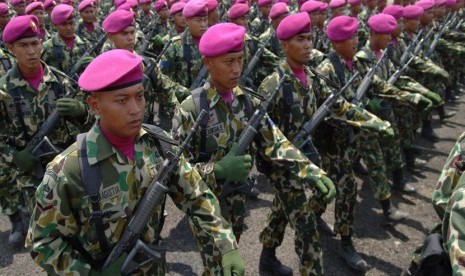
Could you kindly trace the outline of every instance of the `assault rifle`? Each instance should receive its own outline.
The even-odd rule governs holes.
[[[202,110],[181,146],[179,151],[176,155],[169,151],[161,167],[158,171],[147,190],[141,199],[133,215],[125,228],[120,240],[113,248],[102,267],[103,271],[116,261],[125,251],[129,253],[122,267],[122,275],[129,275],[138,271],[138,269],[152,262],[163,262],[165,255],[165,250],[160,247],[146,244],[139,239],[145,229],[155,207],[162,204],[165,194],[169,191],[167,184],[177,167],[181,156],[188,147],[188,144],[198,128],[201,122],[207,114],[206,110]],[[139,262],[135,259],[136,255],[144,257],[144,260]]]
[[[248,77],[252,71],[255,67],[264,51],[267,44],[271,37],[271,35],[266,42],[262,44],[262,45],[255,53],[240,77],[239,84],[242,87],[247,85],[245,84],[249,81]]]
[[[138,49],[138,51],[136,52],[142,53],[147,50],[147,49],[156,30],[157,19],[154,19],[152,22],[149,30],[145,35],[143,42]],[[148,26],[147,28],[149,28]]]
[[[430,30],[419,42],[415,48],[413,52],[413,55],[416,56],[421,51],[423,43],[431,36],[436,29],[436,26],[433,26]]]
[[[369,69],[358,88],[357,87],[356,96],[354,100],[354,103],[359,104],[361,104],[366,92],[370,86],[377,69],[381,64],[387,55],[388,51],[386,47],[382,55],[374,66]]]
[[[254,138],[257,133],[257,129],[262,119],[265,115],[271,103],[274,99],[284,83],[288,77],[288,75],[284,74],[279,81],[279,82],[272,94],[269,97],[266,102],[264,102],[257,108],[245,127],[240,136],[238,142],[236,156],[240,156],[245,154],[249,146],[252,142]],[[225,197],[236,190],[243,188],[242,185],[237,185],[237,183],[231,183],[231,181],[226,181],[223,185],[223,191],[221,197]]]
[[[338,92],[333,92],[316,111],[311,118],[311,119],[306,122],[301,129],[293,139],[292,143],[297,146],[300,141],[304,141],[298,146],[300,150],[303,149],[305,145],[310,144],[313,150],[317,153],[316,149],[312,142],[312,135],[317,126],[323,121],[330,112],[330,108],[334,105],[339,97],[349,86],[359,75],[359,72],[357,71]]]
[[[97,42],[91,47],[86,50],[86,51],[73,66],[69,71],[68,74],[71,77],[76,80],[78,79],[77,71],[80,69],[85,58],[89,57],[91,53],[103,46],[104,41],[105,43],[106,37],[106,32],[99,37],[99,38]]]
[[[415,48],[413,48],[416,44],[422,35],[423,35],[424,31],[422,28],[414,40],[410,42],[410,43],[405,51],[400,58],[399,67],[405,66],[403,65],[407,62],[410,52]]]
[[[450,19],[452,14],[450,13],[446,18],[444,21],[443,25],[442,25],[440,30],[437,34],[435,38],[428,49],[425,54],[425,57],[428,58],[433,54],[434,50],[437,45],[439,41],[439,40],[444,32],[448,27],[450,23]]]
[[[206,77],[208,72],[207,67],[204,65],[202,65],[201,69],[200,69],[190,87],[189,88],[190,92],[191,91],[201,86],[202,82]]]
[[[412,56],[403,66],[395,71],[388,80],[387,83],[391,85],[395,85],[394,84],[400,76],[405,69],[407,69],[408,65],[414,60],[415,56]]]
[[[460,19],[454,29],[457,33],[460,29],[460,28],[463,23],[464,19],[462,19],[464,18]]]

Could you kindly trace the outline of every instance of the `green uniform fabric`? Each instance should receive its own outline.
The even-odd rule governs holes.
[[[97,22],[93,22],[94,28],[95,29],[91,32],[87,29],[82,19],[80,19],[76,26],[75,31],[77,36],[78,36],[86,41],[88,41],[92,46],[96,44],[101,37],[105,32]],[[97,55],[99,54],[101,49],[97,49],[95,53]]]

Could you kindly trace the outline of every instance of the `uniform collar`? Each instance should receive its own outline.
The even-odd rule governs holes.
[[[13,85],[13,87],[20,87],[29,86],[29,83],[25,80],[21,74],[17,63],[15,63],[12,68],[11,71],[10,75],[10,79],[15,79],[15,81],[10,83],[14,84]],[[43,73],[43,79],[38,89],[40,91],[44,87],[42,87],[44,83],[49,83],[58,82],[57,78],[50,69],[45,63],[41,61],[43,68],[44,72]]]
[[[218,93],[219,93],[216,88],[212,87],[210,84],[210,78],[208,78],[206,83],[208,87],[209,88],[205,90],[207,95],[207,101],[209,102],[209,106],[210,110],[213,110],[217,104],[222,98],[221,97]],[[242,89],[237,86],[238,87],[233,88],[233,93],[234,97],[232,103],[233,106],[234,104],[238,98],[238,97],[242,97],[245,96],[244,91],[243,93]]]

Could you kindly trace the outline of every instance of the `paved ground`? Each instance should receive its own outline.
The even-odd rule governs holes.
[[[410,218],[403,223],[395,225],[385,223],[382,214],[380,205],[373,197],[368,180],[358,179],[359,185],[358,205],[356,210],[355,245],[372,268],[365,274],[370,275],[399,275],[404,268],[409,264],[410,253],[422,239],[429,228],[439,221],[438,220],[430,202],[431,194],[446,158],[457,137],[465,130],[465,113],[456,115],[444,124],[440,125],[435,114],[433,124],[438,134],[444,139],[439,143],[435,144],[419,139],[419,144],[425,149],[422,158],[428,160],[427,166],[408,174],[419,193],[413,196],[405,196],[394,193],[393,200],[396,205],[410,213]],[[169,202],[167,209],[169,213],[163,235],[169,249],[167,256],[169,275],[199,275],[202,270],[201,261],[196,249],[196,245],[189,231],[185,217]],[[243,235],[240,246],[241,254],[246,262],[246,275],[258,275],[258,261],[261,249],[261,245],[258,240],[259,234],[266,221],[266,216],[273,197],[271,189],[261,180],[258,186],[263,192],[258,199],[249,202],[250,214],[246,221],[248,229]],[[0,275],[22,275],[45,274],[32,261],[26,249],[12,247],[8,244],[9,222],[5,217],[0,217]],[[358,275],[349,268],[337,253],[338,238],[324,236],[321,241],[324,254],[324,266],[326,275]],[[277,251],[279,258],[286,264],[292,267],[296,275],[298,271],[298,260],[294,251],[293,239],[294,235],[293,231],[288,227],[284,243]],[[461,101],[446,106],[450,110],[465,110],[465,102]],[[334,220],[333,207],[331,206],[323,217],[331,224]]]

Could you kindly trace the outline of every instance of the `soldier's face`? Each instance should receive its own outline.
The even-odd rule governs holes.
[[[208,26],[212,26],[218,23],[219,23],[220,19],[219,9],[215,9],[213,12],[209,12],[208,15]]]
[[[6,24],[10,21],[10,16],[8,14],[0,16],[0,27],[3,28],[7,25]]]
[[[270,10],[272,5],[270,4],[271,5],[266,5],[262,7],[259,8],[263,16],[263,18],[268,18],[269,16]]]
[[[141,7],[144,13],[149,13],[151,8],[151,3],[143,3],[145,4],[141,4]]]
[[[168,12],[168,8],[166,7],[165,7],[161,9],[159,13],[159,15],[162,20],[166,20],[167,19],[169,14]]]
[[[393,36],[399,36],[402,31],[403,31],[404,27],[404,20],[401,18],[397,20],[397,28],[396,30],[393,34]]]
[[[310,60],[311,52],[312,48],[311,33],[301,33],[285,41],[282,41],[281,44],[283,50],[286,56],[289,63],[294,63],[300,65],[307,64]]]
[[[135,27],[133,26],[129,26],[122,31],[118,33],[113,34],[109,34],[109,38],[113,43],[116,49],[123,49],[133,52],[136,41],[135,36]]]
[[[18,40],[11,44],[8,44],[8,48],[11,53],[16,57],[18,65],[22,70],[33,70],[37,68],[40,64],[40,59],[42,48],[41,40],[37,37],[32,37],[30,38],[26,38]]]
[[[74,19],[71,19],[59,25],[56,25],[57,30],[59,35],[64,38],[73,38],[74,36],[75,31],[74,26],[75,28],[75,23]]]
[[[237,86],[240,78],[243,66],[243,51],[238,52],[225,54],[217,57],[204,57],[204,63],[210,73],[212,82],[215,86],[220,92],[226,92],[233,88]]]
[[[135,137],[140,131],[144,116],[145,103],[144,94],[144,87],[141,83],[128,87],[112,91],[93,93],[87,100],[89,106],[94,113],[100,117],[100,127],[110,134],[122,138],[128,138]]]
[[[343,41],[333,42],[332,44],[335,51],[340,55],[346,59],[351,60],[352,60],[355,55],[357,51],[358,43],[358,38],[357,34],[354,34],[351,38]]]
[[[45,23],[45,11],[41,10],[34,10],[31,14],[37,17],[39,22],[39,25],[43,27]]]
[[[332,18],[343,15],[347,14],[346,13],[346,9],[344,5],[343,7],[339,7],[335,9],[332,9],[331,12]]]
[[[182,14],[182,12],[175,13],[177,14],[172,15],[172,19],[175,26],[178,29],[184,30],[187,26],[186,20]]]
[[[385,0],[378,2],[377,5],[379,11],[381,11],[386,7],[387,3],[387,1]]]
[[[244,15],[246,16],[242,16],[238,18],[234,19],[231,20],[231,23],[233,23],[237,25],[241,26],[247,29],[248,28],[248,24],[249,20],[248,15]]]
[[[412,32],[416,32],[418,30],[420,23],[421,22],[417,19],[406,19],[404,22],[404,26],[407,31]]]
[[[193,37],[197,38],[201,38],[208,28],[208,18],[209,17],[205,16],[204,17],[200,17],[186,18],[186,22],[190,32]]]
[[[371,36],[371,41],[372,45],[374,48],[382,50],[386,48],[392,39],[392,38],[391,34],[386,34],[372,33]]]
[[[88,7],[80,13],[82,19],[84,23],[88,23],[88,24],[93,22],[95,15],[96,11],[94,7]]]
[[[13,6],[13,8],[17,14],[18,15],[23,15],[25,14],[25,10],[26,6],[23,2],[23,4],[18,4],[20,5]]]
[[[434,16],[433,11],[434,10],[430,9],[426,11],[425,11],[420,19],[421,24],[423,25],[427,25],[431,24],[432,21]]]
[[[358,15],[361,11],[361,5],[359,4],[355,5],[354,5],[350,7],[351,13],[354,15]]]

